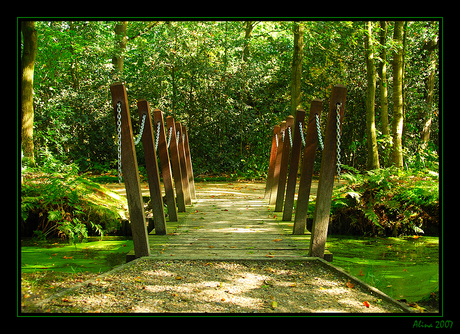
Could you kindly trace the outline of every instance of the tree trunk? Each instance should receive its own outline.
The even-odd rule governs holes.
[[[116,80],[118,80],[123,70],[124,53],[126,49],[127,43],[127,38],[126,34],[127,28],[127,21],[121,21],[115,25],[115,52],[112,59],[112,63],[114,68],[114,75]]]
[[[28,161],[29,165],[35,165],[34,154],[33,131],[34,112],[33,105],[33,84],[35,59],[37,51],[37,32],[34,25],[34,21],[24,21],[20,23],[23,36],[23,51],[21,65],[22,74],[21,87],[21,114],[22,118],[21,135],[21,146],[24,156]]]
[[[381,26],[380,35],[380,42],[382,49],[380,57],[381,59],[381,63],[379,68],[380,84],[380,91],[381,113],[381,117],[382,135],[390,135],[389,129],[388,110],[388,87],[387,82],[386,55],[387,55],[385,46],[386,44],[387,29],[387,25],[386,21],[380,21],[380,28]]]
[[[395,21],[394,34],[394,40],[396,49],[393,56],[393,112],[392,131],[393,141],[392,158],[393,164],[397,167],[402,167],[403,165],[402,143],[403,121],[403,89],[402,85],[403,75],[403,33],[404,21]]]
[[[375,102],[376,80],[376,73],[375,69],[372,36],[372,22],[368,21],[365,25],[367,31],[365,41],[367,73],[367,86],[366,109],[366,123],[367,135],[368,157],[368,169],[379,169],[379,159],[376,135],[375,118]]]
[[[434,99],[433,95],[434,91],[434,87],[436,67],[436,59],[435,55],[433,51],[438,47],[438,37],[436,36],[424,45],[424,47],[427,51],[428,64],[429,68],[429,73],[428,77],[426,81],[426,98],[425,96],[426,104],[424,114],[424,122],[421,137],[422,142],[421,147],[422,149],[426,149],[430,136],[430,129],[432,121],[432,117],[433,113],[432,110]]]
[[[298,107],[300,107],[301,99],[301,77],[302,69],[303,49],[304,45],[303,41],[304,31],[304,24],[301,22],[293,22],[294,44],[293,59],[292,63],[291,82],[291,115],[295,115]]]

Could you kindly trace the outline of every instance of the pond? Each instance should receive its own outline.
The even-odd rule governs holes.
[[[82,243],[72,245],[67,242],[60,239],[55,239],[44,241],[36,241],[31,238],[23,238],[21,241],[21,272],[32,272],[46,270],[77,273],[86,271],[98,273],[106,271],[117,265],[125,262],[126,253],[133,249],[133,241],[123,237],[114,237],[108,236],[103,238],[97,237],[89,237]]]
[[[327,238],[326,248],[333,253],[333,265],[340,267],[363,281],[396,299],[405,299],[409,302],[415,302],[438,290],[439,286],[439,237],[412,236],[395,238],[389,237],[383,238],[342,236],[332,235]]]

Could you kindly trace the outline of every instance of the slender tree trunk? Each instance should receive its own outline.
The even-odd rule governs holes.
[[[376,73],[375,69],[372,36],[372,22],[368,21],[365,25],[367,31],[365,41],[367,73],[367,87],[366,110],[366,123],[367,135],[368,157],[368,169],[379,169],[379,159],[376,135],[375,118],[375,103],[376,81]]]
[[[34,112],[33,103],[33,84],[35,59],[37,51],[37,32],[35,28],[34,21],[24,21],[20,23],[23,36],[23,51],[21,65],[22,72],[21,89],[21,114],[22,118],[21,135],[21,145],[24,156],[28,161],[29,165],[35,165],[34,154],[33,131]]]
[[[380,42],[382,49],[380,57],[381,59],[381,63],[379,67],[380,85],[380,91],[381,113],[381,117],[382,135],[390,135],[389,129],[388,110],[388,96],[387,73],[386,62],[387,54],[385,46],[386,44],[387,29],[387,25],[386,21],[380,21],[380,28],[381,26],[380,35]]]
[[[303,52],[304,44],[303,40],[304,36],[304,23],[300,22],[293,22],[294,46],[292,66],[291,79],[291,115],[296,115],[296,109],[300,106],[301,100],[301,78],[302,68]]]
[[[247,73],[247,67],[249,59],[250,53],[250,48],[249,46],[251,35],[256,23],[253,21],[245,21],[245,32],[243,52],[242,59],[241,71],[242,81],[242,85],[240,93],[241,100],[240,127],[240,156],[243,156],[244,130],[244,108],[247,103],[248,99],[247,88],[247,79],[246,81]]]
[[[127,21],[121,21],[116,24],[115,29],[115,52],[112,58],[112,62],[114,69],[114,73],[115,79],[119,79],[120,76],[123,71],[124,52],[125,52],[127,44],[127,38],[126,34],[127,28]]]
[[[395,21],[394,34],[394,40],[396,48],[393,57],[393,108],[394,106],[393,114],[392,129],[393,143],[392,158],[393,164],[397,167],[403,167],[403,152],[402,144],[403,122],[403,57],[403,33],[404,21]]]
[[[426,98],[425,96],[426,103],[424,113],[424,120],[422,132],[421,137],[422,143],[421,145],[422,149],[426,149],[430,136],[430,131],[432,121],[432,117],[433,113],[432,111],[434,99],[434,87],[436,67],[436,59],[435,55],[433,51],[437,48],[438,44],[438,38],[436,35],[435,38],[429,41],[424,47],[427,51],[428,57],[429,70],[429,74],[426,83]]]

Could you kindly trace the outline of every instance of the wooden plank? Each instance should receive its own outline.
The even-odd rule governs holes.
[[[286,180],[289,162],[290,152],[291,147],[289,137],[289,127],[292,133],[294,122],[294,117],[291,115],[287,117],[286,122],[285,137],[283,145],[283,153],[280,167],[278,187],[276,202],[275,208],[274,212],[281,212],[283,208],[283,205],[285,193]]]
[[[191,199],[196,199],[196,195],[194,179],[192,163],[189,145],[187,129],[186,126],[182,126],[182,130],[184,135],[184,146],[186,162],[187,171],[190,190]]]
[[[161,235],[166,234],[166,223],[163,204],[161,188],[157,160],[154,138],[154,132],[153,132],[149,105],[148,101],[144,99],[140,99],[137,103],[140,120],[145,116],[146,118],[142,140],[149,186],[150,197],[150,201],[152,208],[155,231],[155,234]]]
[[[122,169],[124,177],[127,198],[135,253],[136,258],[150,255],[150,249],[147,236],[147,228],[145,220],[140,182],[136,154],[134,145],[132,129],[126,90],[123,84],[119,83],[115,83],[110,86],[115,119],[117,122],[117,104],[121,102],[121,153]]]
[[[167,129],[168,128],[172,127],[170,143],[170,148],[172,171],[176,190],[176,194],[177,198],[176,199],[178,210],[178,212],[185,212],[186,210],[183,189],[182,178],[182,174],[180,164],[179,156],[178,147],[176,139],[176,135],[175,122],[173,116],[166,116]]]
[[[184,145],[182,127],[180,122],[175,121],[176,133],[176,141],[178,138],[178,149],[182,179],[183,190],[184,196],[184,200],[186,205],[192,205],[190,192],[189,177],[186,162]]]
[[[172,174],[170,161],[168,153],[166,133],[164,124],[162,111],[156,108],[153,113],[154,124],[158,124],[160,121],[160,129],[158,143],[158,148],[162,173],[163,182],[165,190],[165,201],[168,209],[169,219],[170,222],[174,222],[178,220],[176,202],[174,191],[173,184]]]
[[[314,214],[310,244],[310,256],[323,258],[330,215],[331,199],[336,168],[337,131],[336,111],[337,105],[341,103],[340,112],[340,128],[343,121],[344,110],[347,90],[345,86],[341,85],[337,85],[332,88],[327,125],[320,171],[320,176],[316,201],[316,205]]]
[[[316,120],[315,113],[320,118],[323,105],[322,100],[316,99],[311,102],[308,123],[307,132],[305,140],[306,144],[304,150],[304,155],[299,186],[296,213],[294,221],[293,234],[298,235],[304,234],[306,225],[307,215],[311,185],[313,175],[314,163],[317,145],[318,134],[317,133]]]
[[[269,197],[272,191],[272,189],[274,181],[274,170],[277,153],[277,145],[279,138],[280,126],[276,125],[273,132],[272,143],[270,155],[269,167],[264,197],[265,198]]]
[[[291,156],[289,168],[289,172],[286,193],[282,221],[291,221],[294,202],[295,191],[298,171],[299,167],[300,154],[301,148],[301,136],[300,131],[303,131],[303,126],[305,117],[305,110],[299,109],[296,113],[293,135],[293,146],[291,152]],[[299,128],[299,121],[302,127],[302,128]]]
[[[278,140],[278,145],[276,158],[275,162],[273,179],[272,190],[270,194],[270,197],[269,204],[272,205],[276,203],[278,188],[280,176],[280,171],[281,163],[283,152],[284,143],[282,134],[284,133],[286,126],[286,121],[283,121],[280,126],[280,130]]]

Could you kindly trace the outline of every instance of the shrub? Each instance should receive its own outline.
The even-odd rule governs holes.
[[[439,217],[439,173],[427,169],[419,170],[406,170],[395,168],[388,168],[369,171],[362,173],[355,170],[351,173],[342,174],[342,178],[348,182],[343,185],[334,189],[331,207],[331,224],[330,229],[339,233],[366,234],[375,235],[394,235],[423,234],[438,235]]]

